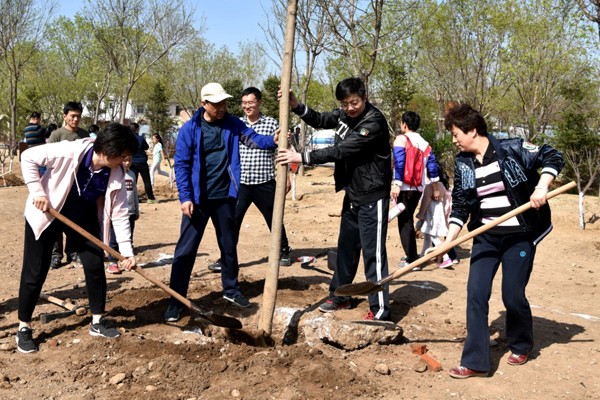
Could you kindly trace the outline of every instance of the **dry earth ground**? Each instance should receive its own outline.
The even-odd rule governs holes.
[[[438,270],[432,263],[422,272],[409,273],[391,285],[391,304],[394,322],[404,329],[405,343],[394,345],[372,345],[357,351],[345,351],[324,343],[307,344],[301,332],[283,344],[281,332],[274,334],[275,347],[259,347],[250,338],[257,328],[269,250],[269,234],[261,215],[252,206],[243,224],[239,248],[241,288],[254,304],[249,310],[240,310],[220,299],[220,278],[205,267],[218,256],[214,230],[209,226],[198,253],[188,298],[205,308],[242,319],[245,330],[228,336],[223,330],[210,329],[205,336],[197,334],[197,324],[189,313],[175,326],[161,323],[167,295],[133,272],[109,277],[108,311],[125,333],[118,340],[101,340],[87,335],[90,316],[72,316],[41,325],[37,319],[43,313],[61,311],[55,306],[41,300],[35,312],[34,333],[40,344],[40,352],[26,356],[15,351],[14,336],[17,325],[17,291],[22,260],[23,222],[22,213],[27,190],[22,186],[0,188],[0,235],[2,246],[0,275],[0,398],[5,399],[414,399],[600,399],[599,365],[600,359],[600,312],[597,307],[600,251],[600,222],[590,223],[585,231],[578,230],[576,195],[564,195],[552,200],[555,230],[540,246],[528,291],[534,314],[535,345],[531,361],[520,367],[509,366],[503,332],[504,316],[498,275],[490,302],[490,333],[498,343],[492,348],[493,370],[491,377],[454,381],[446,371],[459,363],[465,332],[465,296],[470,244],[461,246],[459,254],[464,260],[452,270]],[[331,168],[317,168],[298,178],[299,201],[286,200],[285,220],[294,256],[308,255],[319,256],[311,269],[302,269],[298,263],[281,270],[277,306],[299,308],[307,315],[317,315],[316,306],[326,295],[331,272],[322,254],[336,245],[342,195],[334,193]],[[135,231],[135,244],[140,262],[146,264],[147,272],[167,283],[180,221],[179,203],[164,181],[159,180],[158,205],[141,204],[142,214]],[[69,298],[81,306],[87,304],[82,270],[66,267],[50,272],[44,290],[61,298]],[[417,373],[418,357],[410,352],[410,343],[426,343],[430,355],[442,363],[443,371]],[[389,265],[394,266],[402,254],[396,223],[392,223],[388,236]],[[368,311],[364,298],[355,298],[354,309],[334,314],[335,320],[358,320]],[[587,216],[600,215],[599,199],[586,197]]]

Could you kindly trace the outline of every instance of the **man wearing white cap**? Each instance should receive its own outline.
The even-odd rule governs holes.
[[[181,295],[186,296],[195,259],[206,225],[211,218],[217,237],[223,248],[223,265],[221,273],[224,298],[239,307],[249,307],[250,303],[241,293],[238,280],[238,264],[236,246],[235,207],[240,181],[239,141],[251,148],[272,149],[277,148],[272,136],[259,135],[253,129],[248,127],[238,118],[227,113],[227,99],[232,97],[217,83],[210,83],[201,88],[201,99],[202,105],[188,122],[180,129],[177,139],[174,160],[174,166],[182,213],[180,237],[176,245],[169,286]],[[178,321],[184,306],[172,297],[164,316],[166,322]]]

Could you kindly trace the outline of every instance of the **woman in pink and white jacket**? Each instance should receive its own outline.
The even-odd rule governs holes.
[[[61,229],[71,239],[83,265],[92,320],[89,335],[111,338],[118,337],[120,333],[104,318],[107,286],[103,263],[104,251],[55,218],[47,212],[50,207],[55,209],[90,233],[108,243],[111,220],[114,227],[120,252],[127,258],[120,266],[129,270],[135,267],[136,263],[131,246],[126,189],[124,183],[123,160],[133,154],[137,147],[137,142],[129,128],[117,123],[111,123],[95,139],[87,138],[74,141],[48,144],[29,149],[22,154],[22,166],[23,178],[29,189],[29,194],[25,208],[25,231],[23,264],[20,283],[18,312],[19,326],[16,338],[18,350],[24,353],[36,352],[38,348],[33,339],[31,324],[32,315],[49,270],[53,243]],[[40,178],[37,167],[47,167],[46,173]]]

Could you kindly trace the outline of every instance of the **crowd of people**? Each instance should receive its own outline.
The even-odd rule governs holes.
[[[506,361],[513,366],[526,363],[533,346],[532,317],[525,291],[533,267],[536,245],[552,228],[547,198],[548,188],[565,164],[560,153],[548,145],[536,146],[519,139],[498,140],[488,133],[486,122],[480,112],[465,104],[454,104],[445,114],[445,125],[457,150],[451,189],[430,145],[418,132],[421,117],[411,110],[403,114],[392,142],[388,122],[382,112],[369,101],[363,80],[349,77],[336,84],[335,95],[341,107],[331,112],[319,112],[299,102],[294,93],[278,92],[278,98],[289,96],[290,109],[312,128],[335,129],[335,143],[330,147],[314,150],[277,149],[279,123],[261,112],[262,92],[254,87],[245,88],[240,99],[244,116],[233,116],[226,111],[231,97],[219,83],[209,83],[201,89],[201,106],[179,132],[175,146],[172,182],[176,182],[182,215],[170,278],[170,288],[186,297],[194,262],[209,219],[214,225],[221,258],[208,266],[211,271],[220,273],[224,299],[244,309],[253,305],[239,288],[237,247],[243,218],[252,203],[257,207],[271,229],[276,184],[274,171],[277,163],[313,165],[334,162],[335,191],[344,191],[334,272],[327,299],[318,307],[321,312],[333,312],[354,307],[353,298],[334,294],[339,287],[354,282],[362,253],[366,280],[377,282],[390,273],[386,248],[387,226],[397,216],[399,237],[405,255],[397,267],[404,267],[424,256],[428,248],[453,241],[466,223],[468,230],[490,223],[516,207],[530,202],[531,209],[474,237],[467,288],[467,335],[460,365],[448,371],[456,379],[490,374],[488,304],[493,278],[502,264],[502,295],[506,311],[506,337],[511,354]],[[25,210],[25,248],[19,295],[19,324],[17,340],[19,352],[37,351],[30,320],[49,269],[56,268],[62,258],[62,234],[67,235],[66,254],[83,265],[92,315],[90,335],[114,338],[120,334],[105,317],[106,282],[103,251],[54,218],[47,211],[52,206],[127,257],[125,261],[108,265],[109,274],[136,268],[132,245],[135,222],[139,217],[137,178],[140,173],[149,203],[154,202],[154,173],[170,176],[160,168],[161,161],[168,158],[158,132],[151,137],[154,145],[152,166],[148,166],[148,144],[135,122],[127,126],[111,123],[102,130],[95,126],[89,132],[79,128],[82,104],[72,102],[64,105],[64,126],[48,134],[40,125],[40,113],[33,113],[23,135],[31,147],[22,154],[23,176],[30,193]],[[365,320],[393,321],[387,284],[381,292],[369,294]],[[180,319],[185,307],[176,299],[171,297],[163,319],[172,324]],[[291,251],[285,229],[282,229],[280,265],[291,266]],[[454,249],[438,259],[438,267],[446,269],[460,262]],[[425,237],[421,252],[417,251],[417,232]]]

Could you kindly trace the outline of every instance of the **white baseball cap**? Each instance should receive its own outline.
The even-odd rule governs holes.
[[[214,83],[209,83],[202,87],[201,92],[201,101],[207,101],[213,103],[218,103],[226,99],[234,97],[225,92],[225,91],[221,84],[212,82]]]

